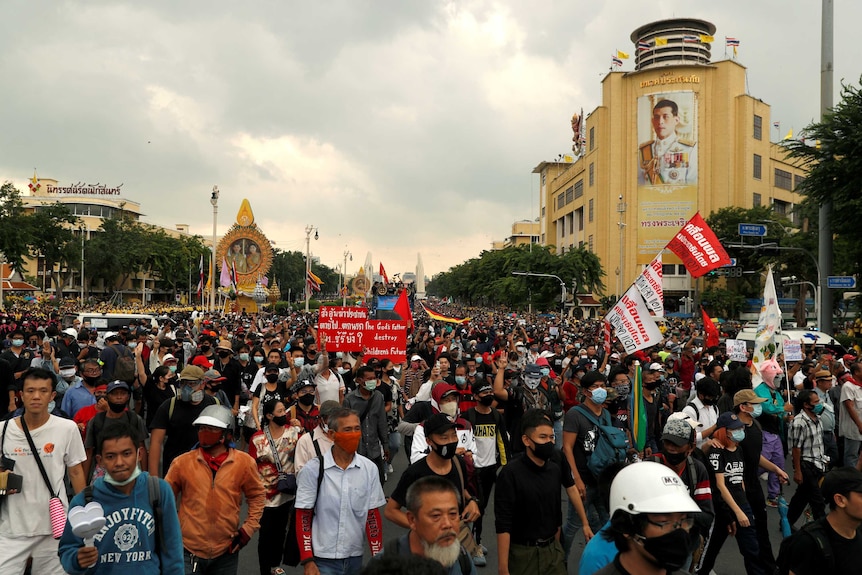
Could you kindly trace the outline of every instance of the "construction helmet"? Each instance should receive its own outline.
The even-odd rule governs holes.
[[[618,509],[630,514],[689,512],[701,512],[700,508],[690,496],[688,488],[674,471],[665,465],[654,462],[640,462],[624,467],[614,478],[610,492],[610,511],[611,517]]]
[[[225,429],[232,427],[233,423],[233,416],[230,410],[221,405],[210,405],[203,409],[200,415],[193,421],[193,426],[199,426],[203,425]]]

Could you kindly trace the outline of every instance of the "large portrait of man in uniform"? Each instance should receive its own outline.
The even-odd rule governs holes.
[[[694,94],[690,92],[678,92],[667,94],[657,94],[641,97],[639,103],[639,121],[638,130],[640,143],[638,149],[638,185],[659,186],[671,185],[684,186],[697,184],[697,154],[696,115]],[[649,117],[649,126],[645,126],[644,118]]]

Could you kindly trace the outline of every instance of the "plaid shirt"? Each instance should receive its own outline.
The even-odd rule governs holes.
[[[802,411],[791,423],[788,430],[788,441],[791,448],[799,448],[801,453],[801,460],[814,464],[821,472],[826,470],[826,460],[823,441],[823,428],[820,419],[812,420],[808,413]]]

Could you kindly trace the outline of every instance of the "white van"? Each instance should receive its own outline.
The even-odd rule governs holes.
[[[85,312],[78,314],[68,314],[64,316],[62,323],[63,327],[72,327],[75,319],[79,320],[82,327],[96,330],[101,338],[106,331],[116,332],[120,329],[128,326],[130,321],[136,320],[139,325],[157,327],[157,323],[154,316],[147,314]]]

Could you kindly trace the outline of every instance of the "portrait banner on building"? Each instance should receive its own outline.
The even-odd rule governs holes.
[[[658,254],[653,260],[643,271],[639,277],[635,280],[635,285],[642,296],[649,310],[657,316],[663,316],[663,294],[662,279],[663,275],[662,266],[662,254]]]
[[[622,344],[627,354],[660,343],[663,336],[650,315],[647,307],[637,288],[633,284],[607,315],[605,319],[615,330],[616,335]]]
[[[697,278],[714,269],[730,264],[731,260],[715,234],[697,212],[677,233],[666,247],[679,257],[693,278]]]
[[[649,264],[656,253],[661,251],[679,228],[698,210],[698,104],[697,93],[690,91],[652,93],[639,97],[637,104],[637,134],[638,138],[637,161],[638,182],[637,191],[638,230],[637,264]]]

